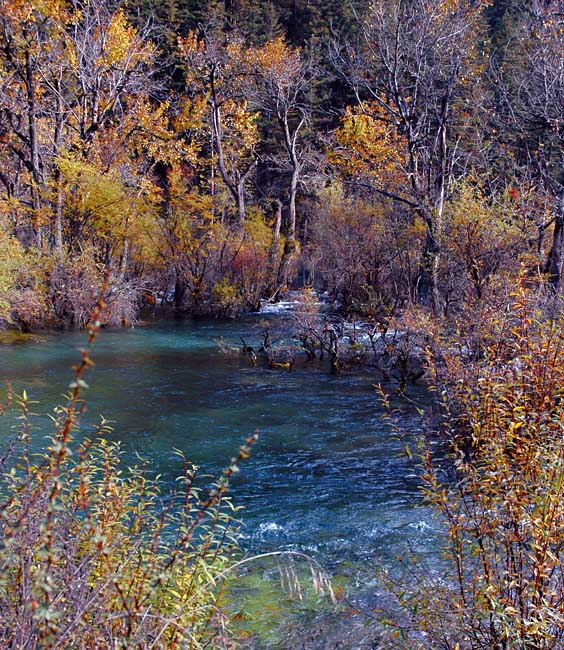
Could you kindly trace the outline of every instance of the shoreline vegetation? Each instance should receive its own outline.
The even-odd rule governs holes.
[[[0,327],[30,332],[43,326],[87,328],[92,343],[100,327],[134,324],[140,309],[167,305],[176,313],[230,318],[280,299],[292,288],[303,287],[290,346],[266,323],[257,343],[242,339],[242,353],[254,364],[262,357],[271,368],[291,369],[298,355],[336,370],[364,363],[374,368],[376,381],[397,383],[402,394],[410,381],[425,377],[434,399],[420,450],[404,449],[419,466],[423,492],[446,527],[446,574],[440,579],[409,564],[404,579],[383,573],[379,576],[396,606],[367,614],[382,647],[430,650],[553,650],[564,648],[564,458],[562,277],[564,258],[564,23],[560,0],[398,0],[227,2],[217,1],[3,0],[0,15]],[[54,410],[54,439],[39,464],[27,451],[30,401],[11,395],[21,413],[22,466],[4,467],[7,496],[1,511],[0,629],[7,647],[196,647],[207,644],[231,645],[217,596],[233,541],[224,493],[227,479],[248,453],[250,438],[207,498],[192,492],[192,470],[186,465],[183,508],[157,511],[158,490],[138,467],[126,478],[118,469],[119,448],[98,441],[79,443],[71,457],[69,445],[81,411],[89,349],[83,350],[66,406]],[[339,319],[318,312],[315,290],[339,310]],[[168,546],[163,530],[176,525],[176,542]],[[432,440],[441,442],[442,456],[435,455]]]
[[[85,328],[106,271],[110,287],[101,321],[111,326],[132,324],[140,310],[164,306],[178,313],[225,317],[259,309],[262,301],[278,301],[290,287],[309,287],[324,293],[345,317],[377,319],[389,314],[409,321],[417,312],[451,323],[504,305],[523,267],[531,281],[559,294],[564,243],[560,202],[560,170],[564,152],[560,120],[564,92],[559,81],[562,39],[558,3],[535,0],[527,8],[510,0],[418,0],[408,6],[398,0],[350,3],[295,3],[291,12],[283,1],[255,4],[189,1],[166,16],[149,0],[120,3],[50,0],[34,3],[4,2],[0,14],[0,70],[3,78],[0,193],[0,326],[30,331],[42,326]]]

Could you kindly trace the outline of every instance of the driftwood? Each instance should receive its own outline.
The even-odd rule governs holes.
[[[257,361],[257,356],[252,346],[247,345],[246,341],[241,337],[240,338],[243,344],[242,352],[250,358],[253,365],[256,365]]]
[[[290,332],[296,344],[292,346],[287,337],[275,337],[269,323],[264,326],[261,335],[261,342],[255,346],[249,345],[242,336],[242,353],[249,358],[253,366],[262,361],[267,368],[276,369],[292,370],[302,354],[302,365],[317,361],[328,365],[331,372],[341,372],[356,367],[366,367],[374,369],[380,376],[379,381],[397,384],[399,392],[405,392],[408,386],[416,382],[424,376],[423,352],[424,342],[420,335],[407,331],[385,329],[376,323],[362,323],[340,322],[323,317],[317,323],[309,322],[307,328],[297,328]]]

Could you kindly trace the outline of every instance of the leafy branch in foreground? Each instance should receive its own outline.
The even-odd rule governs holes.
[[[330,580],[319,564],[303,553],[282,551],[247,557],[233,557],[237,549],[235,507],[227,494],[230,480],[249,455],[259,433],[250,435],[207,493],[196,486],[196,468],[178,451],[184,470],[177,482],[180,487],[171,495],[161,495],[158,478],[151,478],[143,461],[124,471],[121,444],[106,440],[111,429],[103,418],[92,436],[77,438],[86,404],[82,394],[89,388],[83,376],[93,364],[90,354],[100,328],[105,302],[101,297],[90,317],[88,341],[76,366],[65,405],[53,409],[53,432],[45,453],[32,454],[29,435],[33,424],[32,403],[25,391],[18,398],[9,386],[6,403],[0,405],[0,416],[16,411],[19,421],[19,438],[0,463],[0,606],[0,647],[5,648],[190,648],[233,648],[233,641],[225,608],[227,580],[236,576],[239,568],[262,558],[272,558],[277,562],[282,586],[292,598],[302,599],[302,588],[294,562],[303,562],[311,575],[314,592],[334,598]],[[108,292],[107,280],[100,294]]]
[[[85,404],[81,396],[87,385],[83,375],[91,364],[90,351],[100,327],[99,315],[105,304],[100,300],[92,316],[87,347],[82,350],[66,405],[55,409],[53,418],[54,430],[46,452],[36,456],[30,452],[31,402],[26,393],[15,399],[15,408],[19,408],[21,457],[1,478],[3,501],[0,511],[0,645],[5,648],[164,648],[227,647],[227,622],[218,605],[225,571],[232,564],[231,555],[236,547],[234,518],[235,509],[226,493],[229,480],[259,435],[250,436],[207,496],[195,487],[196,468],[181,455],[185,470],[179,481],[182,489],[162,500],[158,481],[148,477],[144,463],[123,471],[121,445],[107,440],[108,424],[103,419],[91,438],[73,442]]]
[[[537,307],[531,291],[521,282],[504,314],[491,324],[490,336],[480,356],[461,363],[460,353],[442,351],[442,377],[449,377],[438,391],[444,403],[444,426],[451,452],[442,458],[427,449],[422,458],[424,492],[445,525],[445,572],[441,575],[423,571],[415,563],[407,578],[398,583],[389,575],[383,576],[396,600],[385,616],[390,642],[383,647],[444,650],[551,650],[564,647],[564,332],[561,320],[548,320]]]

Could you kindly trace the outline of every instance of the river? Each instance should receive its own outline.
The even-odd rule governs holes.
[[[402,445],[387,424],[368,370],[333,375],[319,367],[299,367],[290,371],[252,365],[247,358],[222,354],[217,342],[221,337],[227,344],[240,345],[240,336],[251,339],[259,318],[250,316],[236,322],[148,321],[133,329],[101,332],[92,354],[96,365],[88,377],[88,419],[94,421],[98,413],[115,422],[112,437],[123,442],[128,459],[141,452],[170,485],[182,469],[173,449],[181,449],[202,471],[217,475],[249,433],[259,429],[260,439],[231,489],[235,504],[243,506],[241,544],[249,554],[289,548],[306,552],[339,577],[349,593],[368,594],[375,562],[391,563],[408,548],[431,557],[435,551],[436,540],[428,509],[422,505],[413,466],[402,452]],[[84,332],[42,333],[19,342],[0,346],[0,378],[11,381],[18,392],[25,388],[32,399],[40,401],[34,411],[44,413],[59,402],[73,374],[69,367],[78,359],[77,349],[85,344]],[[412,403],[398,401],[401,427],[415,437],[420,433],[421,421]],[[266,635],[260,647],[291,647]],[[416,388],[412,394],[415,400],[426,400],[424,388]],[[41,447],[41,429],[35,432],[34,446]],[[3,430],[4,445],[14,432]]]

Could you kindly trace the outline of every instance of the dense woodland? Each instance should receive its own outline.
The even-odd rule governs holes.
[[[324,290],[344,312],[374,315],[422,307],[441,317],[473,311],[507,293],[521,267],[534,283],[545,280],[558,293],[563,258],[563,175],[564,34],[559,2],[502,0],[312,2],[186,1],[113,3],[8,0],[0,7],[0,321],[24,329],[49,324],[84,326],[107,269],[111,288],[104,320],[112,324],[132,322],[142,306],[159,304],[193,314],[232,315],[259,307],[261,299],[277,300],[292,284]]]

